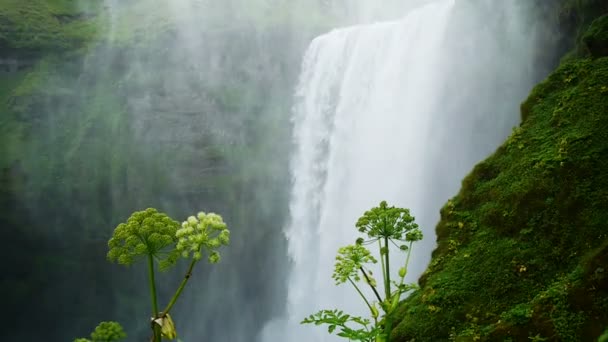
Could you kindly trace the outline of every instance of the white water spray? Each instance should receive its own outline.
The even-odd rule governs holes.
[[[314,40],[305,56],[294,108],[294,127],[295,151],[292,160],[293,187],[290,208],[291,221],[286,230],[292,267],[288,283],[287,316],[267,324],[260,341],[280,341],[301,342],[339,340],[328,335],[325,329],[299,325],[303,318],[322,309],[340,308],[350,313],[367,315],[364,303],[360,302],[355,290],[346,285],[335,286],[331,277],[335,255],[339,247],[353,243],[358,236],[354,224],[365,211],[385,200],[391,205],[409,208],[423,229],[425,240],[415,244],[407,280],[414,282],[426,268],[435,240],[434,228],[439,216],[439,209],[457,190],[461,179],[474,163],[488,154],[502,141],[517,122],[517,105],[531,85],[533,76],[528,72],[533,54],[529,52],[533,38],[527,38],[514,14],[505,23],[506,31],[498,31],[501,39],[494,38],[485,26],[488,20],[478,13],[468,16],[466,7],[458,13],[454,0],[440,0],[416,9],[399,21],[357,26],[333,31]],[[497,13],[508,16],[521,9],[510,3],[494,7]],[[449,24],[461,28],[457,34],[449,32]],[[476,79],[454,79],[461,75],[476,75]],[[518,49],[505,59],[504,51],[514,48]],[[478,133],[479,127],[491,126],[491,131]],[[508,85],[504,89],[496,90],[500,80]],[[479,61],[468,59],[472,53]],[[473,16],[478,22],[467,22]],[[451,42],[455,36],[461,41]]]
[[[453,4],[451,0],[431,4],[413,12],[402,20],[336,30],[313,41],[305,57],[294,112],[294,131],[297,149],[292,162],[293,187],[290,207],[291,223],[286,230],[293,267],[289,281],[288,316],[284,324],[284,341],[333,341],[324,331],[298,325],[302,318],[321,309],[336,307],[351,312],[365,313],[364,303],[358,303],[354,289],[335,286],[331,277],[334,257],[339,247],[354,243],[357,233],[354,224],[364,211],[386,200],[392,205],[411,208],[414,214],[424,211],[420,199],[424,191],[421,180],[424,176],[425,162],[425,146],[429,141],[428,131],[435,120],[435,94],[441,80],[436,67],[448,15]],[[420,274],[426,262],[426,251],[413,259],[421,264],[412,268],[414,277]],[[432,227],[426,227],[427,239],[432,240]],[[277,336],[266,335],[264,341],[277,340]]]

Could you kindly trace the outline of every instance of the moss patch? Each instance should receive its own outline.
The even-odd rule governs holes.
[[[0,45],[5,53],[23,56],[35,56],[43,51],[64,51],[80,47],[88,41],[94,32],[94,23],[90,19],[93,15],[93,9],[96,5],[82,6],[78,6],[76,1],[62,0],[0,0]]]
[[[523,122],[493,155],[475,167],[463,182],[461,192],[446,204],[441,213],[441,220],[437,228],[438,244],[429,267],[420,280],[421,289],[404,302],[397,316],[402,319],[393,336],[393,341],[474,341],[478,340],[497,341],[591,341],[598,338],[608,322],[608,270],[602,265],[608,265],[608,210],[608,161],[605,157],[608,153],[608,57],[572,59],[564,63],[543,82],[536,87],[522,106]],[[589,32],[599,26],[594,22]]]
[[[583,36],[582,39],[585,46],[592,56],[599,57],[604,56],[608,56],[608,15],[606,15],[597,19],[592,23],[587,31]]]

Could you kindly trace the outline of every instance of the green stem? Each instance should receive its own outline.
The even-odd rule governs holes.
[[[382,269],[383,280],[387,279],[386,278],[386,270],[384,260],[384,258],[381,252],[382,250],[382,244],[380,239],[378,239],[379,248],[380,254],[380,258]]]
[[[383,302],[381,298],[381,297],[377,291],[376,287],[372,285],[371,279],[369,277],[362,266],[361,265],[360,270],[364,276],[369,286],[370,286],[379,302],[380,303],[382,303]]]
[[[152,301],[153,314],[152,316],[155,320],[158,316],[158,309],[157,294],[155,284],[155,279],[153,257],[151,254],[148,254],[148,267],[150,292]],[[154,334],[154,342],[160,342],[161,340],[160,328],[157,323],[152,322],[152,327]]]
[[[161,315],[161,317],[163,317],[168,314],[171,309],[174,305],[181,294],[192,274],[192,271],[194,266],[197,262],[198,261],[193,259],[180,285],[166,307],[163,311]]]
[[[401,277],[400,282],[400,286],[399,286],[400,288],[402,284],[403,285],[405,277],[407,274],[408,267],[411,253],[412,246],[413,242],[410,242],[407,254],[406,261],[404,266],[405,270],[403,277]]]
[[[392,322],[390,306],[392,302],[390,287],[390,274],[389,251],[389,244],[388,237],[384,237],[385,253],[386,272],[385,283],[386,300],[389,302],[385,304],[389,306],[385,316],[385,323],[386,341],[389,342],[391,334],[392,328]]]
[[[347,277],[347,278],[359,294],[366,304],[370,310],[373,316],[373,310],[371,305],[367,299],[356,284],[355,281],[354,283],[350,277]]]
[[[405,266],[404,266],[406,271],[404,275],[401,279],[401,285],[403,284],[405,277],[405,276],[407,273],[409,263],[410,259],[413,242],[414,241],[410,241],[409,248],[408,247],[408,252],[405,264]]]
[[[404,282],[405,276],[407,275],[407,271],[411,254],[411,251],[413,242],[410,242],[406,259],[405,266],[404,264],[405,272],[402,278],[401,276],[400,282],[397,293],[397,301],[400,301],[401,292],[401,288]]]
[[[384,244],[385,252],[384,256],[385,260],[385,265],[386,271],[384,275],[385,295],[385,299],[389,300],[391,296],[390,285],[390,274],[389,253],[389,248],[388,243],[389,245],[388,237],[384,237]]]

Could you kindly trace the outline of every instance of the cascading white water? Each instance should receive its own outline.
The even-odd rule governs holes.
[[[302,318],[323,308],[340,308],[352,312],[361,312],[365,305],[358,302],[353,289],[334,286],[331,276],[334,257],[338,248],[354,242],[357,236],[354,224],[364,211],[384,200],[393,205],[411,208],[414,214],[425,210],[421,202],[425,160],[424,146],[429,143],[428,130],[436,119],[434,109],[436,92],[441,80],[436,65],[440,57],[437,53],[443,40],[448,15],[454,0],[449,0],[428,5],[411,13],[402,20],[336,30],[313,40],[305,57],[294,109],[294,130],[296,149],[292,162],[293,187],[290,207],[291,221],[286,231],[293,266],[289,281],[288,318],[283,322],[286,333],[283,339],[268,335],[262,340],[309,341],[330,341],[323,330],[319,335],[314,328],[298,326]],[[424,268],[414,266],[414,276]]]
[[[353,243],[358,235],[354,225],[363,212],[386,199],[390,205],[409,208],[423,229],[425,239],[415,245],[407,279],[414,282],[425,269],[435,244],[434,227],[439,217],[439,209],[457,190],[461,179],[474,164],[498,146],[517,121],[517,105],[531,85],[533,77],[528,71],[533,60],[532,35],[526,35],[518,18],[522,10],[513,0],[491,7],[503,20],[496,31],[490,31],[484,12],[486,3],[477,8],[449,0],[439,0],[415,9],[400,20],[335,30],[314,40],[305,55],[294,107],[294,132],[295,148],[291,168],[293,184],[290,206],[291,221],[285,229],[292,266],[288,283],[287,316],[267,324],[260,341],[288,341],[292,342],[335,341],[324,329],[298,324],[303,318],[322,309],[339,308],[351,313],[365,313],[366,309],[354,290],[347,285],[335,286],[331,276],[338,247]]]

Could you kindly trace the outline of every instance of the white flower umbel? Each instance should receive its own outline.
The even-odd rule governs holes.
[[[229,244],[230,238],[230,232],[220,216],[216,214],[212,213],[205,214],[204,212],[199,212],[196,217],[191,215],[187,220],[183,222],[181,228],[177,230],[176,235],[178,240],[176,248],[184,258],[192,258],[197,261],[201,259],[206,250],[209,263],[217,263],[220,259],[218,248]]]

